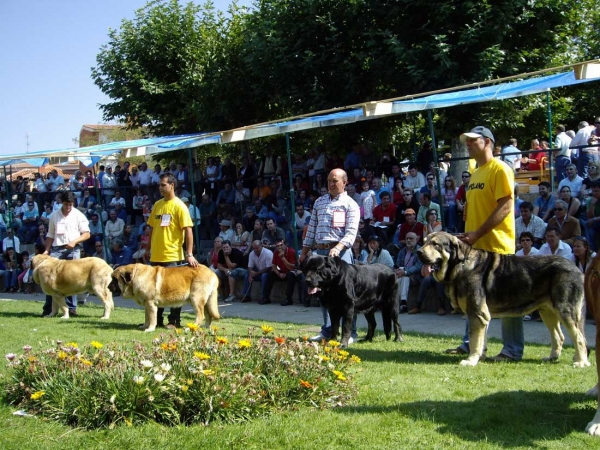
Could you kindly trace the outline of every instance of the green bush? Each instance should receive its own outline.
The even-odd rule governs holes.
[[[207,332],[189,323],[185,329],[155,338],[149,346],[136,341],[128,345],[91,343],[82,347],[75,343],[52,342],[49,349],[36,351],[29,346],[23,347],[23,354],[6,354],[10,370],[4,389],[5,401],[34,414],[72,426],[90,429],[115,426],[124,423],[129,426],[151,421],[170,425],[219,422],[226,423],[239,422],[277,411],[302,407],[327,408],[346,405],[354,398],[356,391],[346,371],[361,360],[338,347],[339,343],[331,341],[324,345],[270,336],[273,330],[269,325],[262,325],[262,336],[255,336],[251,329],[247,337],[219,335],[216,327]]]

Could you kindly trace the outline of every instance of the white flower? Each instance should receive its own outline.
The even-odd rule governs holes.
[[[157,382],[161,383],[165,379],[165,375],[159,373],[155,373],[157,374],[154,374],[154,378]]]
[[[166,363],[162,363],[160,367],[161,367],[161,370],[165,371],[163,372],[167,372],[171,369],[171,365],[170,365]]]
[[[110,398],[110,403],[113,404],[114,404],[116,398],[116,394],[113,394]]]
[[[144,360],[140,361],[140,363],[143,368],[149,369],[153,367],[153,363],[149,360]]]
[[[306,359],[305,355],[301,355],[299,356],[300,360],[304,361]]]
[[[154,401],[154,396],[149,396],[148,399],[149,403],[150,402]]]
[[[134,382],[139,385],[143,384],[145,381],[145,377],[141,376],[134,376],[133,379]]]
[[[8,361],[12,361],[16,358],[16,354],[12,353],[8,353],[10,354],[6,354],[5,356]]]
[[[26,346],[23,346],[23,350],[25,353],[29,353],[27,352],[31,351],[32,347],[28,345],[24,345]]]

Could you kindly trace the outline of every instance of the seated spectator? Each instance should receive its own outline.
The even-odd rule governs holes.
[[[381,246],[381,239],[377,235],[373,235],[368,238],[366,252],[364,252],[364,257],[360,261],[361,263],[366,264],[376,264],[376,263],[385,265],[393,269],[394,267],[394,263],[392,258],[389,252]]]
[[[450,304],[445,295],[444,289],[445,289],[443,284],[436,281],[432,274],[430,274],[423,278],[419,287],[419,291],[416,306],[409,310],[407,314],[416,314],[420,313],[428,291],[430,287],[435,287],[437,295],[437,315],[441,316],[446,315],[451,306],[445,304]]]
[[[115,209],[117,204],[121,204],[122,208],[126,206],[126,202],[125,198],[121,196],[121,191],[116,189],[114,198],[112,198],[111,202],[110,200],[109,207]]]
[[[123,220],[124,223],[127,223],[127,212],[125,208],[121,203],[117,203],[115,206],[115,210],[119,219]]]
[[[263,176],[258,176],[256,180],[257,184],[253,191],[252,196],[253,200],[259,199],[264,201],[268,197],[272,195],[271,189]]]
[[[437,213],[437,217],[441,217],[441,210],[439,204],[432,202],[431,194],[427,192],[421,192],[419,198],[420,207],[418,213],[417,217],[417,221],[422,222],[420,223],[426,224],[427,220],[427,214],[430,209],[434,209]]]
[[[247,270],[243,267],[244,259],[242,252],[232,247],[230,240],[224,240],[218,255],[218,269],[216,272],[223,284],[227,283],[229,287],[229,295],[224,301],[227,303],[233,302],[236,298],[235,293],[235,279],[245,279],[247,276]]]
[[[360,235],[358,235],[355,240],[353,244],[352,249],[353,258],[356,264],[362,264],[361,260],[362,261],[366,259],[368,255],[367,251],[365,249],[365,245],[364,241]],[[363,223],[364,225],[364,220]]]
[[[398,267],[395,271],[398,279],[400,294],[400,314],[408,312],[407,304],[408,292],[411,285],[415,286],[420,284],[423,278],[421,271],[423,264],[418,258],[416,253],[420,247],[418,244],[418,238],[417,234],[413,232],[409,232],[406,236],[406,245],[397,256],[396,263]]]
[[[261,219],[256,219],[254,223],[254,228],[252,231],[250,239],[251,242],[258,240],[262,242],[262,236],[265,229],[264,226],[264,221]]]
[[[208,251],[206,259],[208,267],[215,272],[218,270],[218,256],[220,251],[222,247],[223,239],[220,237],[215,237],[213,244],[213,249]]]
[[[426,217],[426,222],[423,229],[423,242],[427,237],[428,235],[435,232],[442,231],[442,223],[438,219],[438,212],[434,209],[428,209]]]
[[[418,237],[419,243],[422,243],[422,238],[423,234],[424,224],[416,220],[416,214],[414,209],[410,208],[404,211],[405,218],[405,222],[399,227],[398,232],[394,237],[393,243],[403,248],[406,244],[406,237],[409,232],[415,233]]]
[[[111,266],[114,269],[121,266],[131,264],[133,259],[132,258],[132,252],[129,248],[125,246],[123,240],[118,238],[112,240],[112,253]]]
[[[234,205],[235,201],[236,192],[233,188],[232,182],[227,180],[224,184],[224,188],[218,193],[216,200],[216,204],[219,205],[223,203],[230,205]]]
[[[387,237],[391,238],[395,230],[396,212],[396,206],[391,201],[391,194],[386,191],[382,191],[379,195],[382,203],[374,207],[372,214],[377,227],[382,229],[385,233]]]
[[[29,244],[33,243],[38,232],[39,215],[34,207],[35,205],[33,201],[27,202],[27,208],[24,210],[21,229],[19,227],[18,233],[20,240],[25,244]]]
[[[246,303],[251,302],[251,284],[256,281],[261,282],[261,291],[262,295],[259,304],[265,304],[269,297],[269,275],[272,269],[272,265],[273,253],[269,250],[264,248],[260,240],[254,240],[251,245],[252,250],[249,254],[248,269],[248,275],[244,280],[244,285],[243,289],[244,293],[241,303]]]
[[[578,217],[580,208],[581,207],[581,203],[578,198],[571,196],[571,190],[569,186],[563,186],[559,192],[559,196],[560,200],[561,200],[567,204],[567,215],[573,217]]]
[[[305,304],[305,278],[303,273],[296,268],[296,253],[292,248],[288,247],[285,239],[279,239],[275,245],[275,250],[273,253],[272,266],[268,281],[268,286],[265,293],[267,297],[258,304],[266,304],[271,303],[270,295],[274,281],[284,281],[287,283],[286,294],[286,300],[280,304],[283,306],[288,306],[294,304],[292,299],[296,283],[298,284],[299,294],[299,303]]]
[[[558,228],[560,231],[560,239],[565,243],[571,245],[574,237],[581,235],[581,229],[579,220],[567,214],[567,210],[568,206],[567,203],[561,200],[556,200],[554,208],[554,212],[555,216],[549,220],[548,227]]]
[[[256,216],[260,219],[265,220],[267,219],[269,214],[269,210],[267,206],[263,204],[263,200],[259,199],[255,199],[254,202],[254,211]]]
[[[516,256],[534,256],[539,254],[539,250],[534,246],[534,236],[530,231],[525,231],[520,234],[518,239],[519,243],[520,250],[516,251]]]
[[[148,224],[143,227],[143,231],[139,238],[138,249],[132,256],[133,261],[137,263],[144,263],[144,264],[148,263],[147,255],[147,251],[150,241],[150,232],[151,228]]]
[[[546,230],[545,235],[546,243],[542,245],[539,251],[539,255],[553,255],[562,256],[568,259],[570,259],[572,252],[571,247],[565,243],[560,240],[560,230],[557,228],[549,226]]]
[[[353,199],[359,206],[359,207],[363,205],[361,200],[360,194],[356,192],[356,188],[355,185],[351,184],[347,184],[346,187],[346,191],[349,197]],[[296,199],[296,204],[301,204],[305,206],[306,195],[304,195],[305,196]],[[303,192],[306,194],[306,191],[303,190],[299,192]],[[305,209],[307,209],[306,206]]]
[[[14,234],[13,230],[11,227],[7,228],[7,236],[3,241],[2,251],[5,253],[7,252],[8,248],[14,248],[16,253],[20,253],[20,241],[18,237],[14,236]]]
[[[12,292],[16,292],[18,289],[18,276],[21,271],[20,261],[20,257],[13,247],[8,247],[4,253],[4,261],[5,271],[4,275],[5,279],[4,287],[5,285],[4,293]]]
[[[571,259],[584,275],[592,260],[596,255],[596,253],[592,251],[586,238],[579,236],[574,238],[572,246],[572,252]]]
[[[208,240],[213,239],[217,234],[214,230],[216,224],[216,220],[217,211],[216,204],[207,193],[202,196],[202,201],[199,208],[200,210],[201,222],[200,229],[201,231],[200,238]]]
[[[45,225],[41,223],[38,226],[38,235],[34,243],[37,247],[37,245],[41,245],[45,247],[46,243],[47,229]]]
[[[129,248],[129,249],[133,254],[137,250],[138,244],[138,239],[137,235],[133,230],[133,225],[125,225],[124,229],[123,234],[121,238],[125,247]]]
[[[458,191],[455,180],[452,176],[446,176],[444,179],[444,186],[441,190],[441,195],[443,196],[444,202],[443,210],[446,228],[447,231],[452,232],[458,232],[457,224],[458,216],[457,212],[456,197]]]
[[[252,232],[254,228],[254,225],[255,221],[258,217],[254,212],[254,210],[252,206],[248,206],[245,210],[245,214],[242,219],[242,223],[245,231]]]
[[[381,204],[381,195],[384,191],[389,193],[387,186],[383,186],[380,178],[378,177],[374,177],[371,184],[375,197],[377,204]],[[390,195],[390,204],[391,202],[391,193]]]
[[[137,225],[138,221],[137,219],[139,216],[140,221],[144,221],[143,213],[144,207],[146,200],[148,200],[148,196],[144,194],[144,191],[140,188],[135,189],[135,194],[132,199],[131,222],[132,225]],[[199,214],[197,217],[199,218]]]
[[[371,189],[370,184],[364,177],[361,181],[362,185],[361,200],[362,209],[361,210],[361,216],[367,224],[373,219],[373,210],[377,203],[374,191]]]
[[[270,250],[274,252],[277,241],[285,240],[285,233],[283,229],[276,226],[275,220],[272,218],[268,218],[265,222],[266,228],[263,233],[261,240],[264,246]]]
[[[224,242],[225,241],[230,241],[232,240],[234,236],[234,232],[232,228],[232,224],[230,220],[222,220],[219,224],[221,230],[218,236],[222,238]]]
[[[95,251],[91,255],[92,257],[96,257],[104,260],[107,264],[112,265],[112,254],[108,247],[107,243],[106,247],[102,241],[98,241],[94,243],[94,247]]]
[[[40,217],[40,222],[45,225],[48,226],[49,222],[49,216],[53,213],[52,206],[50,205],[45,205],[44,210],[44,211]]]
[[[516,237],[520,237],[525,232],[530,232],[533,237],[533,246],[537,249],[539,249],[543,243],[543,240],[546,228],[546,223],[539,217],[533,214],[533,204],[527,201],[526,201],[521,204],[519,209],[520,213],[520,217],[515,220]],[[516,242],[516,248],[519,248],[519,242]]]
[[[234,236],[231,240],[231,245],[241,251],[245,255],[247,254],[250,247],[250,233],[244,230],[242,223],[238,222],[235,226]]]
[[[31,293],[30,288],[26,289],[24,288],[24,284],[31,285],[33,282],[33,277],[31,271],[31,266],[30,255],[26,250],[21,253],[20,273],[17,278],[18,286],[18,292],[23,293]]]
[[[577,197],[582,197],[581,193],[583,181],[583,178],[578,175],[576,166],[573,164],[568,164],[565,169],[567,177],[560,181],[558,188],[559,193],[563,186],[570,186],[571,194]]]
[[[296,213],[294,217],[295,221],[295,230],[293,230],[290,223],[290,230],[286,232],[287,241],[294,246],[294,239],[293,232],[295,231],[296,233],[297,242],[301,245],[304,231],[310,220],[311,214],[307,212],[302,204],[296,204]]]
[[[408,167],[408,173],[405,180],[404,185],[407,188],[412,189],[414,193],[418,191],[427,184],[427,182],[423,173],[417,171],[417,168],[415,164],[410,164]]]
[[[251,205],[252,197],[249,189],[244,187],[242,181],[237,181],[235,185],[235,196],[234,200],[235,210],[239,213],[244,210],[250,203]]]
[[[109,212],[109,219],[105,226],[105,233],[107,237],[109,243],[111,243],[114,238],[121,237],[123,233],[125,227],[125,223],[122,219],[117,217],[117,213],[114,209]]]
[[[425,193],[429,193],[431,201],[438,204],[440,203],[439,196],[439,189],[437,185],[437,181],[434,173],[429,173],[426,178],[426,185],[420,188],[419,192],[420,194]]]
[[[587,239],[590,246],[595,252],[600,246],[600,200],[600,182],[597,182],[592,185],[592,195],[587,199],[586,208],[586,220],[585,224],[587,235]]]
[[[77,201],[77,209],[81,211],[82,213],[86,214],[89,209],[90,209],[91,205],[96,203],[96,198],[91,195],[89,187],[83,190],[83,194]]]
[[[303,205],[305,210],[311,213],[314,201],[314,200],[311,196],[307,195],[307,190],[300,190],[298,194],[298,197],[296,201],[297,204],[301,204]]]

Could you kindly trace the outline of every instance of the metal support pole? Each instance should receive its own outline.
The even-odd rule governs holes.
[[[194,172],[192,156],[192,149],[188,147],[188,180],[191,186],[191,192],[192,196],[191,203],[194,207],[193,209],[194,217],[192,217],[193,227],[193,238],[196,244],[195,249],[196,249],[195,256],[199,258],[200,246],[199,233],[196,224],[198,219],[201,219],[197,215],[198,209],[196,205],[196,198],[195,194],[193,172]],[[235,229],[235,223],[234,226]]]
[[[296,227],[295,214],[295,194],[293,180],[292,175],[291,154],[290,141],[290,137],[289,133],[286,133],[286,146],[287,156],[288,168],[290,183],[290,191],[289,191],[291,203],[291,230],[293,234],[293,239],[294,249],[297,256],[298,250],[298,240]]]
[[[548,132],[549,146],[552,147],[552,133],[553,129],[552,124],[552,119],[551,100],[550,89],[547,89],[546,97],[547,101],[547,114]],[[549,153],[549,160],[550,182],[553,191],[554,187],[555,174],[553,169],[554,163],[553,153],[551,150]]]
[[[434,167],[435,177],[437,181],[438,185],[438,197],[440,208],[440,218],[442,225],[442,229],[445,229],[445,222],[443,204],[443,198],[441,189],[442,185],[440,178],[440,174],[438,160],[437,147],[435,137],[432,115],[432,110],[428,110],[428,119],[430,131],[430,135],[432,143],[432,147],[434,162]]]

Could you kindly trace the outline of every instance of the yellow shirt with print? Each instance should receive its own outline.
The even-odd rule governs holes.
[[[184,228],[193,226],[189,211],[183,202],[178,197],[168,201],[161,199],[155,203],[147,222],[152,227],[151,244],[151,262],[158,262],[162,263],[171,262],[175,262],[184,260],[183,248],[185,237],[185,232]]]
[[[513,199],[514,193],[514,174],[511,168],[500,160],[493,159],[472,173],[466,195],[467,199],[465,231],[477,231],[487,220],[496,208],[499,199],[509,196]],[[514,201],[510,201],[511,211],[497,227],[482,237],[475,243],[473,247],[501,254],[515,254],[515,232]]]

